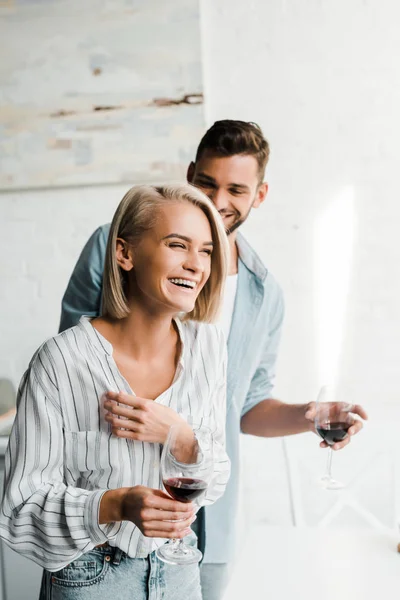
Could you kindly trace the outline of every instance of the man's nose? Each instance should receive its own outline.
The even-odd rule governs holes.
[[[218,211],[226,210],[229,206],[229,201],[228,194],[225,190],[221,189],[217,189],[219,190],[214,190],[213,194],[210,197],[210,198]]]

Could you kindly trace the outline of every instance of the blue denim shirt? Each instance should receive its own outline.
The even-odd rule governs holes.
[[[243,236],[238,233],[237,240],[239,255],[237,288],[234,309],[228,341],[227,410],[226,435],[227,452],[231,460],[231,475],[224,496],[211,506],[206,508],[206,540],[205,563],[227,563],[234,557],[236,520],[239,490],[239,473],[240,461],[239,450],[241,417],[261,401],[272,397],[273,380],[284,313],[283,297],[280,287]],[[109,223],[97,229],[84,247],[73,273],[63,299],[60,331],[75,325],[83,314],[95,317],[100,312],[105,251],[110,227]]]

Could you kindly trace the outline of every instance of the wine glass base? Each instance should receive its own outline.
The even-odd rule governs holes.
[[[325,476],[320,479],[321,486],[328,490],[338,490],[344,488],[345,486],[343,483],[332,478],[328,477]]]
[[[156,550],[157,557],[162,561],[172,565],[187,565],[199,563],[201,560],[203,555],[198,549],[185,545],[168,542]]]

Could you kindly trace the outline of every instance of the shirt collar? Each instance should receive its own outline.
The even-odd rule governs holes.
[[[90,344],[96,348],[101,353],[112,357],[113,351],[113,345],[95,329],[91,323],[92,317],[83,315],[80,319],[78,326],[82,328],[89,340]],[[177,374],[184,368],[184,350],[185,340],[183,324],[177,316],[174,320],[177,328],[181,343],[181,351],[178,363]]]
[[[243,235],[238,232],[237,235],[236,242],[238,250],[239,257],[248,270],[249,270],[263,283],[268,273],[267,269],[257,254],[244,237]]]
[[[92,326],[91,321],[93,317],[85,316],[85,315],[80,318],[78,326],[83,329],[89,341],[90,345],[95,347],[100,353],[112,356],[113,352],[113,348],[111,343],[105,338]]]

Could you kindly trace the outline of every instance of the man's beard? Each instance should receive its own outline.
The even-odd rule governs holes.
[[[237,211],[236,211],[235,215],[235,219],[232,224],[225,229],[227,236],[231,235],[231,234],[239,228],[247,219],[250,213],[252,206],[251,206],[247,213],[248,214],[243,215]],[[221,217],[222,215],[220,211]]]

